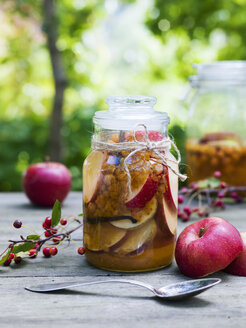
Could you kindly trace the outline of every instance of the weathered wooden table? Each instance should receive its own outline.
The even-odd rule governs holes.
[[[46,259],[41,254],[35,259],[28,259],[22,264],[9,267],[0,267],[0,283],[1,287],[0,302],[0,327],[85,327],[132,327],[136,328],[173,327],[245,327],[246,311],[246,278],[234,276],[221,272],[211,275],[222,279],[222,283],[198,296],[182,302],[167,302],[154,298],[151,293],[143,289],[122,284],[108,284],[91,286],[46,294],[32,293],[25,290],[23,286],[48,282],[79,281],[98,279],[106,279],[113,276],[118,276],[141,280],[159,287],[182,280],[189,279],[180,274],[175,263],[167,268],[155,272],[132,274],[126,274],[107,272],[93,267],[88,264],[83,256],[79,256],[76,251],[77,246],[72,244],[69,248],[62,250],[54,257]],[[23,193],[0,193],[0,251],[6,247],[8,239],[18,237],[20,231],[13,228],[11,223],[16,219],[22,219],[23,223],[40,231],[42,220],[51,213],[49,209],[38,208],[31,206]],[[235,225],[241,231],[246,230],[246,204],[228,206],[227,210],[215,215],[226,219]],[[81,193],[70,193],[62,209],[63,214],[77,214],[81,212]],[[74,238],[81,244],[82,231],[75,233]],[[179,232],[188,224],[179,222]]]

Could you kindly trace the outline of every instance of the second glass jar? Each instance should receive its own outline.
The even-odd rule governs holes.
[[[220,171],[222,174],[222,178],[228,185],[241,186],[246,186],[246,113],[245,109],[246,99],[246,61],[222,61],[209,64],[205,64],[193,65],[197,68],[198,74],[190,77],[191,85],[196,91],[190,103],[189,117],[187,128],[186,156],[187,172],[190,181],[197,181],[212,176],[215,171]]]

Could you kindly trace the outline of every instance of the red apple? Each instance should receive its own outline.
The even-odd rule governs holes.
[[[53,206],[56,200],[63,201],[67,195],[70,190],[71,186],[71,175],[69,171],[63,164],[55,162],[44,162],[42,163],[37,163],[32,165],[24,172],[22,182],[23,188],[27,196],[34,204],[42,206]]]
[[[246,276],[246,230],[245,232],[241,232],[240,234],[243,241],[243,250],[241,254],[227,267],[223,270],[226,272],[234,275],[245,276]]]
[[[223,269],[229,265],[243,250],[243,243],[239,232],[234,226],[224,219],[215,217],[209,217],[194,223],[186,227],[181,233],[177,241],[175,253],[176,262],[181,272],[185,275],[191,277],[201,277]]]
[[[95,197],[99,188],[101,180],[102,180],[102,166],[106,159],[106,154],[105,152],[97,151],[93,151],[85,160],[83,166],[83,197],[85,202],[87,203],[93,200]]]

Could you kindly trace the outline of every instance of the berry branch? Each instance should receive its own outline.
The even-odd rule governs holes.
[[[231,200],[235,203],[242,203],[246,195],[246,187],[242,186],[229,186],[223,181],[220,180],[222,175],[220,171],[215,171],[213,177],[208,178],[197,182],[192,182],[187,189],[187,187],[183,187],[179,192],[178,201],[179,205],[178,212],[178,217],[183,221],[188,221],[191,216],[205,217],[210,215],[209,214],[217,209],[225,209],[225,202]],[[191,206],[191,201],[198,198],[198,206]],[[205,201],[203,206],[202,201]]]
[[[37,233],[32,229],[28,227],[24,226],[20,220],[14,220],[13,226],[17,229],[24,228],[32,231],[33,234],[26,236],[20,235],[20,240],[9,240],[8,242],[10,243],[0,256],[0,265],[9,266],[13,261],[18,264],[26,257],[35,258],[42,249],[42,251],[44,256],[47,257],[54,256],[58,253],[58,249],[61,244],[66,240],[69,244],[71,240],[71,234],[82,227],[82,223],[75,217],[71,216],[67,218],[61,217],[61,205],[57,200],[52,210],[52,215],[45,218],[42,224],[44,231],[40,234]],[[81,256],[85,253],[85,249],[82,247],[78,247],[78,252]],[[68,229],[69,225],[74,223],[77,225],[69,230]]]

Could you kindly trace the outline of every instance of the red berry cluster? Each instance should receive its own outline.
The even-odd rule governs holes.
[[[59,243],[61,241],[61,237],[56,235],[58,231],[58,229],[54,227],[51,226],[51,217],[48,216],[44,221],[42,224],[42,225],[45,230],[44,234],[46,238],[47,238],[51,239],[50,237],[52,237],[52,240],[54,243]],[[65,224],[68,222],[64,219],[66,222]],[[60,221],[62,220],[61,218]]]
[[[207,216],[209,215],[209,211],[205,210],[199,209],[199,207],[195,206],[192,207],[187,205],[182,208],[182,210],[179,206],[178,211],[178,217],[184,222],[188,221],[193,213],[197,214],[197,216],[202,217]],[[184,202],[184,198],[183,196],[179,196],[178,203],[181,204]]]
[[[81,222],[76,218],[72,217],[68,218],[69,219],[56,217],[54,220],[49,216],[41,223],[44,231],[41,235],[37,234],[30,235],[25,238],[21,235],[19,240],[15,241],[11,240],[9,245],[6,249],[0,256],[0,260],[1,264],[5,266],[9,266],[13,260],[17,265],[22,261],[22,257],[28,256],[30,258],[35,258],[42,249],[42,251],[44,256],[47,257],[55,256],[58,252],[58,246],[64,241],[71,241],[71,233],[80,228],[81,228]],[[25,228],[20,220],[14,220],[13,225],[16,229]],[[76,227],[70,230],[67,229],[68,223],[68,219],[70,223],[75,222],[79,223]],[[82,255],[85,253],[85,249],[82,247],[78,247],[78,254]]]
[[[226,183],[220,180],[222,176],[221,171],[214,171],[213,178],[217,183],[216,187],[213,188],[209,186],[209,179],[207,179],[207,186],[205,183],[205,187],[200,187],[200,183],[192,182],[187,189],[187,187],[181,188],[180,193],[178,197],[178,202],[179,206],[178,210],[178,217],[183,221],[188,221],[193,213],[199,217],[205,217],[209,215],[211,211],[218,209],[225,209],[225,198],[233,199],[237,203],[243,202],[242,192],[246,193],[246,188],[242,187],[228,187]],[[199,195],[205,198],[206,205],[192,206],[190,204],[192,199],[199,197]],[[186,198],[188,199],[187,203],[182,208],[180,205],[184,203]]]

